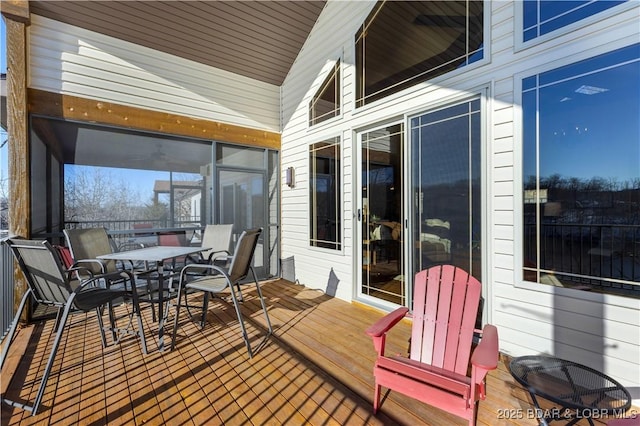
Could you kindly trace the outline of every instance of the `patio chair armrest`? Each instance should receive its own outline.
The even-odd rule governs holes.
[[[81,266],[73,266],[69,268],[65,272],[69,274],[69,277],[75,273],[79,272],[88,275],[90,279],[91,278],[93,277],[93,272],[89,269],[85,267]]]
[[[180,280],[182,283],[183,276],[187,274],[191,271],[196,272],[200,271],[200,274],[204,274],[205,270],[210,272],[215,271],[227,277],[229,273],[222,268],[218,266],[210,264],[204,264],[192,263],[194,264],[189,264],[183,267],[180,272]]]
[[[204,261],[204,257],[203,257],[202,253],[194,253],[196,254],[191,254],[186,256],[186,260],[194,263],[198,263]]]
[[[472,366],[475,368],[479,368],[486,371],[492,370],[497,368],[499,355],[498,332],[495,326],[488,324],[483,327],[482,338],[473,353],[471,359]]]
[[[409,310],[405,307],[400,307],[384,316],[364,331],[370,336],[373,337],[379,337],[383,335],[401,320],[405,317]]]
[[[386,333],[394,326],[405,317],[409,310],[405,307],[400,307],[381,318],[368,328],[365,331],[368,335],[372,337],[374,348],[380,358],[385,355]]]
[[[227,258],[224,260],[229,260],[230,256],[231,256],[228,250],[222,250],[220,251],[216,251],[212,252],[209,254],[207,259],[209,263],[213,263],[211,262],[219,259],[218,258],[223,256]]]
[[[128,271],[115,271],[103,274],[95,275],[88,279],[83,281],[80,285],[76,290],[76,292],[81,290],[91,284],[95,283],[100,280],[104,280],[107,288],[109,288],[111,282],[120,281],[124,281],[125,285],[124,287],[126,291],[130,291],[133,293],[137,293],[135,283],[135,279],[132,273]],[[128,289],[126,283],[128,280],[131,284],[131,289]]]
[[[75,261],[73,266],[76,267],[80,267],[82,263],[83,264],[97,264],[99,265],[101,270],[104,271],[105,269],[105,263],[102,261],[98,259],[81,259]],[[89,268],[90,267],[86,266],[85,269]]]
[[[119,271],[115,271],[103,274],[97,275],[93,278],[100,279],[98,278],[103,278],[110,281],[114,281],[122,279],[126,279],[133,280],[134,278],[134,274],[127,270],[117,270]]]

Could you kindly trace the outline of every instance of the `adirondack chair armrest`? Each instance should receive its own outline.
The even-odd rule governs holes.
[[[488,324],[484,326],[480,342],[474,351],[471,358],[471,362],[474,367],[487,371],[497,368],[499,353],[497,328],[492,325]]]
[[[373,338],[380,337],[388,331],[401,320],[405,317],[408,312],[408,308],[404,307],[400,307],[384,316],[375,323],[365,330],[366,333]]]
[[[473,353],[471,359],[471,380],[472,384],[471,391],[471,402],[480,399],[484,400],[486,396],[486,387],[485,378],[488,372],[497,368],[499,353],[497,328],[492,325],[485,325],[482,334],[482,338]]]
[[[384,316],[368,328],[367,328],[365,332],[372,337],[373,341],[374,347],[379,357],[383,357],[385,352],[386,333],[395,325],[404,318],[408,312],[408,308],[404,307],[400,307]]]

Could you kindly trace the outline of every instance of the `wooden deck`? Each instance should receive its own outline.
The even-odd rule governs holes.
[[[77,315],[62,344],[55,364],[38,415],[2,405],[1,425],[61,424],[104,425],[135,424],[220,425],[465,425],[463,420],[394,392],[388,394],[378,415],[372,415],[374,349],[364,329],[383,315],[379,311],[326,296],[321,292],[282,280],[261,282],[275,332],[250,360],[247,354],[232,306],[215,300],[211,303],[206,327],[201,331],[183,312],[175,351],[159,352],[157,346],[157,324],[152,322],[149,309],[145,310],[145,333],[150,353],[143,355],[138,340],[129,336],[119,344],[102,349],[94,317],[82,322],[84,315]],[[15,400],[33,400],[49,351],[52,320],[23,328],[2,375],[2,391]],[[500,367],[487,378],[488,398],[479,404],[478,425],[538,425],[530,416],[532,406],[525,391],[514,382],[501,359]],[[254,296],[255,290],[245,292],[244,314],[253,345],[260,345],[264,332],[264,317]],[[397,352],[406,352],[409,325],[404,323],[389,336],[388,345]],[[23,359],[10,382],[11,364]],[[27,345],[26,356],[20,357],[24,350],[19,341]],[[589,424],[583,419],[578,425]]]

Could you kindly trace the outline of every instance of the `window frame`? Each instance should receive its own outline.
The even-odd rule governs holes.
[[[546,43],[561,37],[572,34],[586,27],[599,23],[604,20],[625,12],[635,7],[634,0],[632,0],[625,3],[616,5],[566,25],[544,34],[535,37],[527,41],[524,40],[524,1],[515,1],[515,23],[514,33],[516,37],[514,51],[518,52],[541,44]],[[602,2],[608,0],[598,0]]]
[[[516,190],[514,196],[515,215],[514,230],[514,258],[515,276],[514,287],[544,293],[561,295],[573,298],[602,303],[615,303],[621,306],[635,306],[639,298],[605,291],[599,292],[584,291],[573,288],[558,287],[538,282],[526,280],[524,276],[524,180],[523,176],[524,158],[524,148],[523,144],[524,132],[524,112],[522,108],[519,113],[514,116],[514,134],[521,138],[520,143],[516,143],[514,147],[514,168],[517,172],[514,176],[514,186]],[[635,44],[621,40],[613,45],[602,46],[587,52],[581,52],[566,56],[560,61],[532,67],[526,71],[514,74],[514,91],[516,104],[522,107],[523,103],[523,83],[528,77],[533,77],[603,55]]]
[[[334,135],[325,137],[309,144],[307,149],[309,170],[308,175],[308,209],[309,219],[307,223],[308,229],[308,236],[307,240],[311,249],[327,250],[333,253],[342,253],[344,249],[344,211],[342,204],[344,199],[343,190],[343,177],[342,173],[343,161],[343,148],[344,150],[343,137],[340,135]],[[335,151],[338,158],[338,162],[333,169],[335,171],[334,180],[335,206],[336,220],[335,218],[336,225],[335,229],[337,233],[336,237],[333,241],[314,239],[314,233],[317,233],[317,225],[315,231],[314,230],[314,220],[317,216],[314,204],[313,184],[314,180],[313,153],[319,150],[333,145],[337,145]],[[326,245],[322,245],[322,241],[326,241]],[[319,144],[325,144],[322,148]],[[329,246],[334,244],[334,248]]]
[[[307,123],[309,128],[314,128],[333,120],[342,116],[343,110],[343,104],[342,99],[343,95],[342,78],[343,73],[342,58],[337,58],[326,76],[314,94],[309,102],[308,109],[308,121]],[[332,80],[335,80],[335,100],[334,109],[321,116],[314,116],[313,106],[321,97],[320,95],[325,93],[325,88],[329,85]]]
[[[483,54],[482,58],[473,61],[441,74],[423,80],[415,76],[395,85],[401,85],[401,88],[390,92],[388,87],[379,92],[382,93],[389,92],[385,95],[381,96],[369,101],[364,100],[372,95],[358,97],[358,85],[363,83],[358,75],[363,71],[357,69],[360,56],[358,49],[358,35],[363,27],[364,23],[360,25],[354,35],[353,51],[354,57],[354,71],[353,75],[354,95],[354,105],[353,113],[358,114],[368,109],[405,95],[410,92],[415,90],[419,86],[425,86],[427,87],[440,84],[443,81],[467,74],[478,67],[488,64],[491,60],[491,43],[486,42],[490,40],[491,20],[491,5],[489,1],[483,0],[478,0],[483,2],[482,20],[483,24],[482,33],[482,50]],[[424,71],[420,74],[428,73],[446,64],[440,64],[439,66],[428,71]],[[377,2],[372,11],[379,6]],[[390,0],[378,0],[386,2]],[[411,81],[414,83],[404,84]]]

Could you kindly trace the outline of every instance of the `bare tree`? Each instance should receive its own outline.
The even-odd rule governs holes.
[[[80,221],[98,221],[119,219],[124,220],[136,219],[136,216],[144,206],[139,193],[127,181],[117,179],[112,173],[99,168],[76,168],[73,172],[67,175],[65,181],[65,219]]]
[[[8,208],[9,190],[8,186],[9,182],[8,177],[0,176],[0,230],[8,230],[9,226]]]

